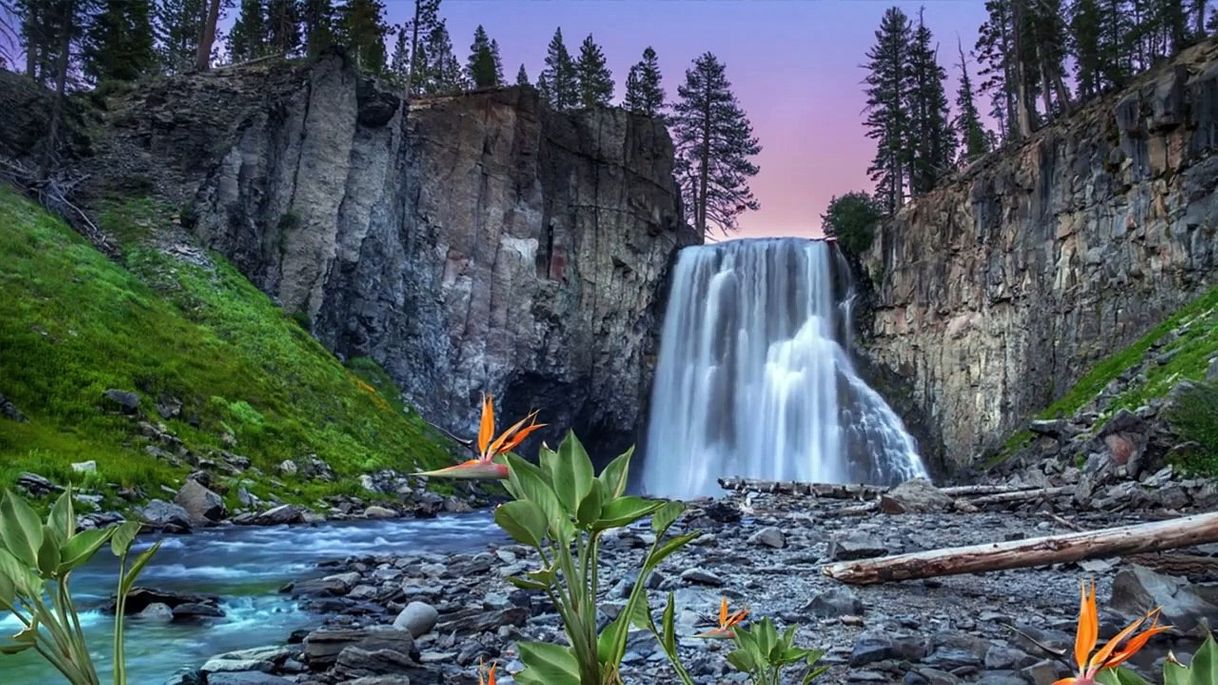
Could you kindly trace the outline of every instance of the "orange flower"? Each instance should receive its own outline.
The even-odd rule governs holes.
[[[747,618],[749,611],[745,608],[729,614],[728,600],[722,596],[718,619],[718,627],[698,634],[697,637],[712,639],[733,639],[735,635],[735,627]]]
[[[480,658],[478,674],[479,685],[496,685],[496,665],[493,661],[488,671],[485,667],[485,665]]]
[[[1155,609],[1122,630],[1105,644],[1100,650],[1092,654],[1097,643],[1099,626],[1095,585],[1092,581],[1089,592],[1086,582],[1082,584],[1078,627],[1075,646],[1075,658],[1078,669],[1077,675],[1056,681],[1053,685],[1095,685],[1095,678],[1103,670],[1117,667],[1135,655],[1155,635],[1169,630],[1171,626],[1158,626],[1159,609]],[[1149,619],[1151,625],[1141,632],[1129,637]]]
[[[484,393],[478,441],[479,457],[459,464],[441,469],[413,474],[419,476],[428,476],[467,479],[507,479],[508,473],[506,465],[493,462],[494,458],[511,451],[521,444],[528,435],[546,425],[536,423],[537,411],[533,412],[492,440],[495,427],[495,421],[492,395]]]

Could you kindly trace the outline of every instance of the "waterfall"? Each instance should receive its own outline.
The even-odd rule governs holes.
[[[854,482],[891,483],[926,474],[914,441],[889,405],[857,375],[845,348],[849,327],[849,269],[833,267],[840,257],[830,242],[796,239],[760,239],[685,248],[678,255],[662,331],[660,355],[653,388],[642,478],[643,489],[650,495],[686,498],[720,493],[717,478],[730,476],[837,483]]]

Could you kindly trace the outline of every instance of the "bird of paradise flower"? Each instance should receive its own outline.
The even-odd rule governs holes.
[[[1081,587],[1080,607],[1074,654],[1078,672],[1074,675],[1057,681],[1052,685],[1096,685],[1098,676],[1107,669],[1114,669],[1131,658],[1146,645],[1152,637],[1172,627],[1158,625],[1159,609],[1153,610],[1143,617],[1130,624],[1105,643],[1103,647],[1096,651],[1099,625],[1095,583],[1091,582],[1090,587],[1084,582]],[[1149,620],[1151,625],[1140,633],[1133,634]]]
[[[508,469],[506,465],[495,461],[496,457],[503,455],[515,449],[532,433],[546,426],[536,422],[538,411],[533,412],[495,437],[495,419],[492,394],[483,394],[481,418],[477,444],[479,453],[478,457],[453,466],[414,474],[418,476],[440,477],[462,479],[508,479]]]

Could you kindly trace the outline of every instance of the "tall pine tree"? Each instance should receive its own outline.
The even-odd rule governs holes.
[[[678,167],[686,209],[695,228],[704,237],[711,228],[727,233],[738,228],[738,216],[746,210],[755,210],[760,207],[749,186],[749,179],[758,173],[759,167],[750,159],[762,150],[748,119],[732,91],[722,63],[709,52],[697,58],[686,72],[685,82],[678,89],[679,99],[673,108],[672,128],[678,153]]]
[[[1099,94],[1105,87],[1101,74],[1103,69],[1100,46],[1100,35],[1102,19],[1097,0],[1075,0],[1070,9],[1068,47],[1074,63],[1077,90],[1080,97],[1088,98]]]
[[[159,0],[154,17],[154,27],[160,49],[160,56],[163,67],[173,74],[188,70],[193,67],[196,57],[198,41],[202,31],[206,0]]]
[[[640,62],[631,67],[628,78],[624,104],[627,109],[648,116],[657,117],[664,107],[665,93],[661,84],[661,76],[656,53],[652,47],[647,47]]]
[[[354,56],[358,66],[365,70],[376,73],[382,72],[386,65],[385,39],[389,29],[384,20],[384,6],[382,0],[349,0],[340,10],[340,35]]]
[[[387,76],[398,88],[405,89],[409,78],[410,62],[408,43],[408,32],[405,25],[395,28],[396,36],[394,46],[390,59]]]
[[[519,67],[516,79],[516,86],[528,86],[532,84],[529,78],[524,64],[522,63]]]
[[[867,53],[865,124],[868,137],[876,141],[877,151],[868,171],[876,186],[875,197],[887,213],[892,214],[904,203],[907,183],[909,178],[907,145],[910,135],[910,122],[905,99],[907,72],[912,35],[909,19],[900,9],[893,7],[886,11],[875,34],[875,43]]]
[[[440,0],[415,0],[413,17],[407,25],[410,34],[409,49],[411,60],[408,77],[407,94],[412,95],[424,92],[432,78],[429,72],[429,62],[426,44],[439,22],[439,12]]]
[[[562,111],[571,109],[578,105],[580,92],[575,66],[565,46],[560,27],[555,33],[549,44],[544,68],[539,78],[538,87],[545,101],[555,110]]]
[[[580,54],[575,66],[579,89],[579,105],[585,108],[609,105],[613,95],[614,83],[604,55],[599,45],[595,43],[593,37],[590,33],[581,44]]]
[[[501,68],[497,63],[496,55],[492,48],[491,42],[482,25],[478,25],[475,31],[474,37],[466,67],[466,73],[474,88],[487,88],[499,86],[502,79]]]
[[[295,54],[301,46],[301,32],[300,28],[301,16],[300,8],[296,0],[269,0],[266,13],[267,27],[266,47],[268,54],[285,55]]]
[[[441,19],[430,30],[421,48],[425,58],[425,80],[422,84],[422,92],[426,94],[448,94],[463,91],[467,85],[465,74],[454,53],[445,20]]]
[[[991,143],[988,132],[984,128],[976,103],[972,82],[968,67],[968,62],[962,47],[958,42],[960,78],[956,101],[957,117],[954,123],[956,130],[959,134],[962,150],[962,161],[966,163],[974,161],[990,151]]]
[[[232,62],[237,63],[244,62],[264,55],[266,50],[267,29],[262,0],[242,0],[237,18],[227,37],[229,54]]]
[[[945,71],[938,63],[932,33],[919,12],[918,22],[908,52],[903,83],[903,109],[908,113],[909,131],[905,156],[908,162],[910,192],[915,196],[928,192],[950,171],[954,162],[956,145],[955,134],[950,124],[950,113],[944,87]]]
[[[83,47],[85,72],[94,82],[113,81],[131,81],[154,71],[156,66],[151,18],[151,0],[105,0],[101,13],[94,18],[87,31]]]
[[[301,27],[306,55],[315,56],[335,43],[335,29],[334,25],[335,13],[332,0],[303,0]]]

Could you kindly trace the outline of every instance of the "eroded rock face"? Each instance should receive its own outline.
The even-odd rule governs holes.
[[[221,252],[340,356],[370,356],[386,367],[424,417],[460,435],[473,435],[480,392],[491,391],[504,398],[499,413],[513,419],[535,407],[556,433],[572,426],[604,456],[632,444],[643,414],[659,325],[663,280],[675,250],[697,239],[683,223],[672,171],[673,148],[663,124],[611,108],[560,115],[542,107],[534,90],[514,88],[404,103],[334,54],[306,66],[231,70],[161,82],[114,108],[104,156],[131,178],[146,174],[159,193],[193,207],[182,223],[208,246]]]
[[[1021,147],[980,160],[954,181],[908,205],[880,234],[863,261],[876,284],[867,345],[871,358],[908,379],[908,389],[934,439],[921,446],[925,455],[959,466],[1000,445],[1007,434],[1024,426],[1029,417],[1059,397],[1097,361],[1129,344],[1218,280],[1218,95],[1218,42],[1209,41],[1185,52],[1172,64],[1147,74],[1128,90],[1105,97],[1059,124],[1037,133]]]

